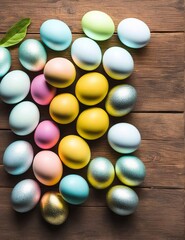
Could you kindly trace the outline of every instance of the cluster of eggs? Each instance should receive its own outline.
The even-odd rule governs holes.
[[[101,11],[89,11],[82,17],[82,28],[87,37],[81,37],[72,42],[72,35],[70,29],[63,21],[52,19],[45,21],[40,28],[41,39],[46,46],[55,51],[63,51],[71,45],[71,56],[76,66],[89,72],[79,78],[75,86],[75,96],[67,91],[56,95],[57,88],[64,89],[72,84],[76,78],[76,68],[72,61],[61,57],[57,57],[47,61],[47,53],[42,43],[34,39],[26,39],[19,47],[19,61],[25,69],[36,72],[42,70],[44,71],[31,81],[29,77],[24,71],[16,70],[7,73],[11,65],[11,57],[8,49],[0,48],[2,59],[0,59],[0,77],[3,77],[0,84],[0,97],[6,104],[16,104],[11,111],[9,117],[9,124],[12,131],[19,136],[24,136],[34,132],[34,141],[41,150],[34,156],[33,148],[30,143],[24,140],[19,140],[12,143],[6,148],[3,157],[3,163],[6,171],[13,175],[19,175],[25,172],[32,166],[34,175],[39,182],[47,186],[52,186],[59,183],[59,192],[48,192],[44,194],[40,201],[41,191],[37,181],[30,179],[26,179],[18,183],[13,189],[11,196],[13,208],[19,212],[26,212],[34,208],[39,200],[43,217],[49,223],[58,225],[64,222],[68,215],[68,203],[77,205],[85,202],[89,195],[89,186],[86,180],[78,174],[71,174],[62,178],[63,172],[63,164],[72,169],[80,169],[88,165],[87,172],[87,179],[92,186],[97,189],[105,189],[111,185],[116,174],[119,179],[124,185],[113,186],[107,193],[107,204],[112,211],[120,215],[128,215],[134,212],[138,204],[138,197],[134,190],[127,186],[136,186],[142,183],[145,177],[145,167],[142,161],[135,156],[129,154],[137,150],[142,139],[137,128],[131,124],[123,122],[114,125],[109,129],[109,116],[119,117],[127,114],[133,109],[137,96],[135,88],[128,84],[117,85],[108,92],[109,86],[107,78],[100,73],[93,71],[102,63],[106,74],[113,79],[122,80],[130,76],[134,68],[134,62],[130,53],[122,47],[115,46],[107,49],[103,55],[97,41],[104,41],[110,38],[116,29],[111,17]],[[118,26],[117,31],[120,41],[127,46],[133,48],[140,48],[146,45],[150,39],[150,32],[148,26],[140,20],[133,18],[129,18],[121,21]],[[103,136],[108,129],[108,143],[117,153],[125,154],[116,161],[115,168],[109,159],[99,156],[91,160],[91,151],[88,144],[85,140],[94,140]],[[60,130],[57,124],[69,124],[77,118],[76,128],[79,135],[71,135],[65,136],[60,140]],[[49,105],[49,113],[51,118],[40,122],[40,113],[37,105]],[[95,105],[101,102],[106,96],[105,105],[106,111]],[[89,107],[79,114],[79,102]],[[34,102],[28,101],[23,101],[30,91]],[[58,143],[58,154],[50,150]]]

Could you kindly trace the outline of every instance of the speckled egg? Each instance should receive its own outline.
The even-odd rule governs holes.
[[[8,49],[3,47],[0,47],[0,78],[4,76],[9,70],[11,66],[11,55]]]

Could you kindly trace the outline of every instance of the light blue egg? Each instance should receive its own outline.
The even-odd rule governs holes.
[[[42,40],[46,46],[53,50],[57,51],[61,51],[67,49],[70,45],[72,41],[72,34],[70,29],[67,25],[67,24],[60,20],[54,19],[49,19],[42,24],[40,28],[40,35]]]
[[[65,176],[60,182],[59,186],[59,190],[61,194],[65,201],[71,204],[77,205],[82,203],[85,202],[89,195],[89,187],[85,179],[82,177],[76,174],[72,174]]]
[[[11,55],[8,49],[4,48],[5,47],[0,47],[0,78],[4,76],[9,70],[11,66]]]

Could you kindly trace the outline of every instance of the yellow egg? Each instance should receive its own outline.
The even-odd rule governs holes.
[[[82,112],[78,117],[76,126],[78,134],[82,137],[86,139],[91,140],[97,139],[104,135],[107,130],[109,126],[109,118],[107,114],[103,109],[99,108],[91,108]]]
[[[80,169],[86,166],[90,160],[91,154],[90,148],[89,147],[87,143],[81,137],[74,135],[68,135],[61,140],[59,144],[58,151],[59,156],[63,163],[70,168],[75,169]]]
[[[106,78],[101,74],[96,72],[92,72],[84,75],[79,79],[76,85],[75,92],[77,97],[80,102],[86,105],[92,105],[90,106],[97,104],[103,100],[107,94],[108,90],[108,82]]]
[[[53,99],[50,104],[49,111],[51,118],[58,123],[63,124],[67,124],[73,121],[77,116],[79,112],[79,105],[77,100],[72,94],[68,93],[62,93],[64,94],[60,94],[53,98]]]

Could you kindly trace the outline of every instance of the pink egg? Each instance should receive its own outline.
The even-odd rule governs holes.
[[[31,93],[33,100],[37,103],[41,105],[45,105],[49,104],[51,100],[52,100],[56,93],[56,88],[48,84],[45,79],[44,74],[41,74],[34,78],[31,84]]]
[[[57,143],[60,137],[60,133],[59,129],[56,124],[53,121],[47,120],[40,122],[35,131],[34,136],[35,144],[36,142],[37,146],[43,149],[49,149],[55,146]]]
[[[41,151],[34,157],[33,164],[33,170],[34,174],[38,181],[45,185],[50,186],[54,185],[57,183],[58,183],[62,176],[63,170],[63,168],[62,163],[57,154],[53,152],[48,150],[43,150],[45,151]]]

